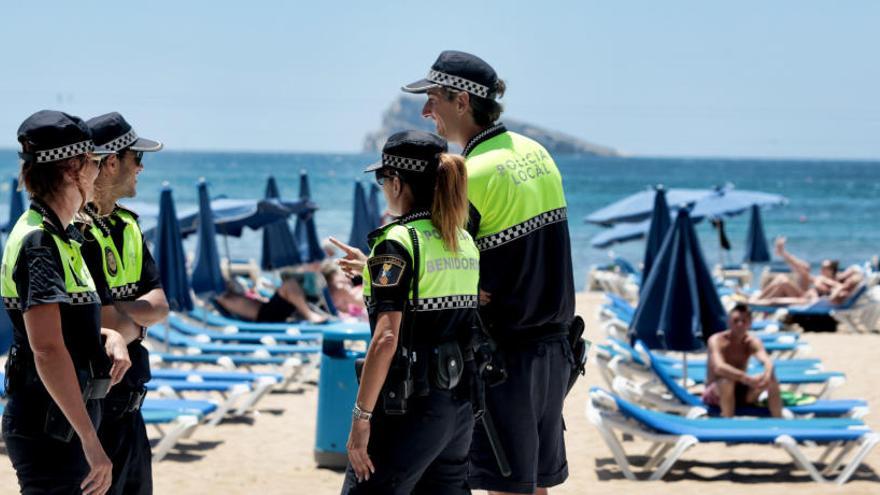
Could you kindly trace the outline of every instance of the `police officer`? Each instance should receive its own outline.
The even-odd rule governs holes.
[[[428,93],[422,116],[433,119],[439,134],[462,147],[468,174],[468,197],[471,203],[469,229],[481,254],[480,273],[481,314],[505,361],[508,373],[507,382],[487,389],[487,410],[493,415],[502,445],[510,460],[512,475],[501,476],[484,430],[475,429],[469,476],[471,487],[498,493],[546,493],[546,488],[560,484],[568,477],[563,435],[562,407],[573,359],[566,337],[574,314],[574,286],[566,205],[561,176],[550,154],[537,142],[508,130],[498,120],[503,109],[496,99],[503,96],[506,86],[489,64],[474,55],[456,51],[443,51],[424,78],[401,88],[409,93]]]
[[[6,368],[8,402],[3,417],[3,438],[23,493],[105,493],[111,482],[111,463],[100,443],[96,430],[101,411],[101,401],[112,381],[107,372],[109,365],[106,352],[114,354],[115,380],[128,367],[119,363],[127,358],[121,337],[113,330],[101,331],[100,305],[93,280],[81,254],[82,237],[72,224],[74,215],[91,197],[99,165],[90,155],[94,147],[89,129],[81,119],[60,112],[44,110],[31,115],[18,129],[18,139],[22,147],[21,179],[31,198],[31,206],[18,220],[8,237],[0,272],[0,292],[14,328],[13,344]],[[101,346],[101,333],[107,338],[107,351]]]
[[[152,494],[151,450],[140,408],[146,393],[144,385],[151,378],[148,351],[141,345],[146,327],[163,320],[168,315],[168,306],[156,265],[146,245],[135,212],[118,205],[118,199],[136,196],[137,175],[143,170],[143,156],[145,152],[154,152],[162,149],[162,143],[138,136],[130,124],[117,111],[90,119],[87,123],[101,157],[102,168],[95,182],[95,199],[84,208],[86,215],[81,225],[86,241],[83,247],[83,255],[96,283],[102,306],[103,326],[115,329],[125,338],[132,365],[119,384],[111,390],[104,402],[104,415],[99,431],[99,437],[113,464],[113,481],[109,494]]]
[[[478,252],[469,234],[463,228],[467,217],[466,178],[463,160],[459,156],[447,154],[446,141],[432,134],[413,130],[392,135],[383,148],[381,161],[365,170],[374,171],[391,211],[401,215],[396,221],[370,234],[371,252],[363,272],[365,298],[373,336],[363,366],[348,445],[349,464],[342,494],[470,493],[466,483],[467,457],[474,422],[463,361],[478,302]]]

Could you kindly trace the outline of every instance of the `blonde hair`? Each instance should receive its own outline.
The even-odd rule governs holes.
[[[439,231],[446,248],[458,252],[459,244],[459,229],[466,226],[469,205],[467,195],[467,176],[464,158],[458,155],[444,153],[439,156],[440,163],[437,172],[435,187],[431,209],[431,218],[434,225]]]

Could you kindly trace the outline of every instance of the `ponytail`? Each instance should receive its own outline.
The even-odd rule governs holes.
[[[459,229],[465,227],[468,215],[467,182],[467,176],[464,158],[458,155],[444,153],[439,156],[440,162],[437,173],[435,188],[431,209],[431,218],[434,225],[440,232],[443,241],[447,249],[458,252]]]

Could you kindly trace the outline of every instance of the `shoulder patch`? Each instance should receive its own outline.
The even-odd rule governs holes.
[[[398,285],[402,277],[403,272],[406,266],[406,261],[400,257],[392,255],[380,255],[369,258],[368,263],[372,284],[377,287],[393,287]]]

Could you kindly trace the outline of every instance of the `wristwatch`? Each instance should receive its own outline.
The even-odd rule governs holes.
[[[147,335],[147,327],[143,326],[140,326],[140,333],[136,340],[139,342],[143,342],[145,339]]]
[[[352,420],[360,420],[369,421],[372,417],[372,412],[362,410],[356,403],[352,411]]]

